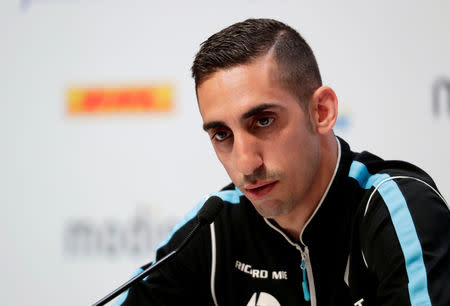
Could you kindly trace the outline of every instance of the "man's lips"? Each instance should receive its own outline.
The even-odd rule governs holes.
[[[251,199],[259,199],[265,196],[270,193],[278,182],[279,181],[273,180],[275,181],[263,181],[253,184],[246,184],[244,187],[247,196]]]

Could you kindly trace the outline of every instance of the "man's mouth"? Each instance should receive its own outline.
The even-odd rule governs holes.
[[[279,181],[273,180],[271,181],[264,181],[258,182],[254,184],[245,184],[244,188],[249,199],[259,199],[265,196],[270,193],[278,182]]]

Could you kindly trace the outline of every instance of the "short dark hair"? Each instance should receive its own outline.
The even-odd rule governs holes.
[[[271,19],[248,19],[242,22],[236,23],[209,37],[206,41],[202,43],[199,51],[196,55],[191,69],[196,88],[213,73],[219,70],[249,63],[273,50],[274,58],[277,65],[276,74],[281,86],[298,98],[302,107],[307,108],[307,104],[315,90],[321,86],[322,82],[319,70],[314,54],[309,46],[299,33],[284,23]]]

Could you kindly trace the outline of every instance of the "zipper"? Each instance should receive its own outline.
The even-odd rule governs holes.
[[[273,229],[280,233],[287,241],[289,243],[293,246],[300,252],[301,256],[301,262],[300,267],[302,274],[302,289],[305,301],[311,302],[311,306],[317,306],[316,301],[314,280],[311,263],[309,255],[309,250],[307,246],[302,242],[300,236],[300,244],[292,242],[290,238],[283,232],[272,224],[264,217],[265,222]],[[304,249],[301,249],[303,245]]]
[[[306,268],[306,254],[299,245],[296,245],[296,249],[299,250],[302,258],[302,260],[300,264],[300,269],[302,272],[302,276],[303,278],[302,282],[303,296],[306,302],[308,302],[311,300],[311,296],[309,292],[308,280]],[[305,248],[306,250],[306,245]]]
[[[306,273],[306,265],[305,260],[306,256],[304,252],[302,251],[300,247],[299,246],[300,253],[301,251],[301,256],[302,258],[300,267],[302,271],[303,280],[302,283],[302,287],[305,301],[310,301],[310,295],[309,291],[307,278]]]
[[[303,250],[304,256],[304,260],[302,259],[304,262],[305,268],[303,271],[304,278],[307,279],[307,289],[309,289],[308,293],[310,297],[311,302],[311,306],[315,306],[317,305],[315,288],[314,279],[311,262],[310,260],[310,256],[308,247],[304,244],[304,252]],[[305,277],[305,273],[306,275],[308,277]]]

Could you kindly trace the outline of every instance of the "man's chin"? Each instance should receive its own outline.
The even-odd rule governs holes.
[[[268,200],[264,201],[251,201],[257,212],[262,216],[266,218],[275,218],[280,217],[289,213],[291,209],[288,209],[284,203],[279,200]]]

